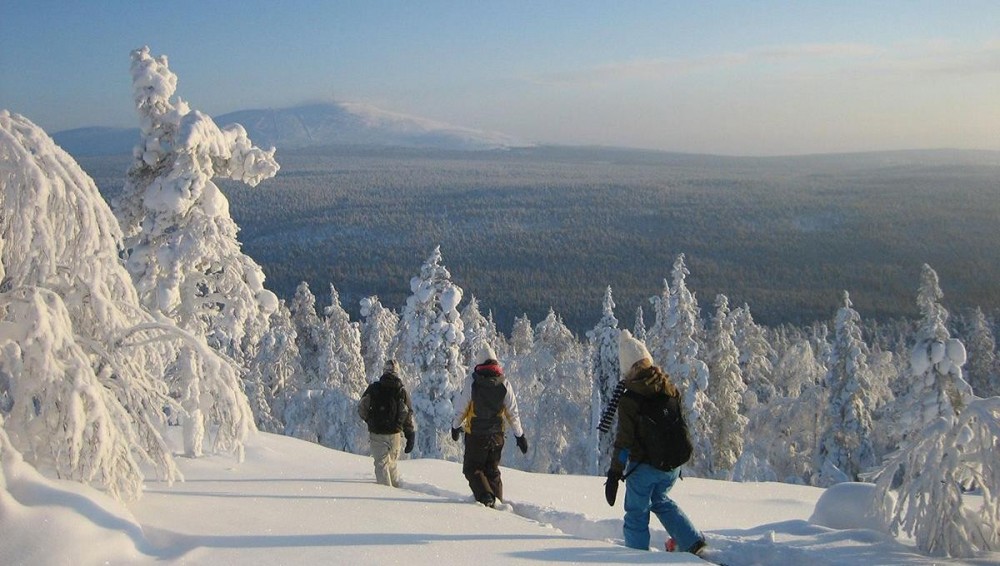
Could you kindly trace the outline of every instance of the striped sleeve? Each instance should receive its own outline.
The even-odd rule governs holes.
[[[606,433],[610,431],[617,409],[621,396],[625,390],[625,381],[619,381],[614,390],[608,404],[605,408],[602,414],[597,428],[602,433]]]

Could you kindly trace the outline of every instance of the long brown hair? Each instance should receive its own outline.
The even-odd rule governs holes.
[[[653,364],[648,358],[644,358],[634,363],[625,377],[626,381],[633,380],[644,381],[648,383],[654,382],[661,386],[656,389],[662,389],[668,396],[675,397],[680,397],[680,393],[677,387],[673,383],[668,373]]]

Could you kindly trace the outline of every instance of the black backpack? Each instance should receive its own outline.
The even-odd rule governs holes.
[[[406,415],[406,407],[403,389],[389,387],[381,383],[377,383],[372,392],[368,410],[368,417],[367,421],[370,431],[379,434],[390,434],[397,433],[402,430]]]
[[[630,391],[625,394],[633,396],[639,403],[640,410],[637,429],[638,441],[641,445],[645,454],[642,462],[664,471],[670,471],[689,461],[693,451],[688,428],[683,416],[679,398],[662,394],[646,397]]]

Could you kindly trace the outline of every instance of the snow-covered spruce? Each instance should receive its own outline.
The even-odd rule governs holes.
[[[460,452],[457,444],[450,440],[449,433],[454,412],[453,400],[458,393],[464,377],[465,367],[461,362],[460,346],[465,341],[462,321],[457,307],[462,297],[462,289],[451,282],[451,274],[441,263],[441,249],[437,246],[422,266],[419,274],[410,280],[411,295],[407,299],[400,321],[399,332],[399,348],[401,360],[410,367],[405,370],[417,374],[417,382],[412,391],[412,399],[418,433],[414,454],[424,457],[457,460]]]
[[[23,117],[4,111],[0,113],[0,155],[3,165],[0,181],[0,204],[3,210],[0,237],[4,284],[0,297],[3,318],[0,327],[1,372],[6,376],[5,428],[13,443],[31,464],[53,466],[62,476],[100,485],[115,497],[137,498],[142,480],[139,464],[145,461],[168,482],[179,474],[161,435],[165,407],[176,413],[184,410],[169,395],[169,384],[183,380],[181,368],[209,376],[204,389],[215,402],[206,404],[212,411],[216,446],[241,452],[242,442],[253,425],[233,367],[189,333],[143,309],[128,272],[120,265],[121,233],[113,215],[91,179],[43,131]],[[189,364],[179,364],[186,350]]]
[[[607,286],[602,303],[602,316],[594,328],[587,332],[590,349],[590,370],[593,382],[590,429],[597,429],[603,412],[610,402],[616,387],[621,378],[618,347],[619,335],[618,321],[614,314],[615,305],[612,296],[612,288]],[[614,437],[612,433],[597,435],[596,458],[596,469],[605,470],[609,467],[612,456]],[[613,422],[617,422],[616,416]]]

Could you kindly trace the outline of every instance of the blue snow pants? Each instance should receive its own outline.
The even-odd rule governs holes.
[[[702,536],[675,502],[667,496],[680,474],[680,468],[668,472],[663,471],[646,464],[639,464],[626,479],[626,492],[624,502],[625,513],[623,531],[626,546],[643,550],[649,550],[650,535],[649,528],[650,511],[655,514],[671,537],[675,539],[678,549],[686,550],[692,547]]]

